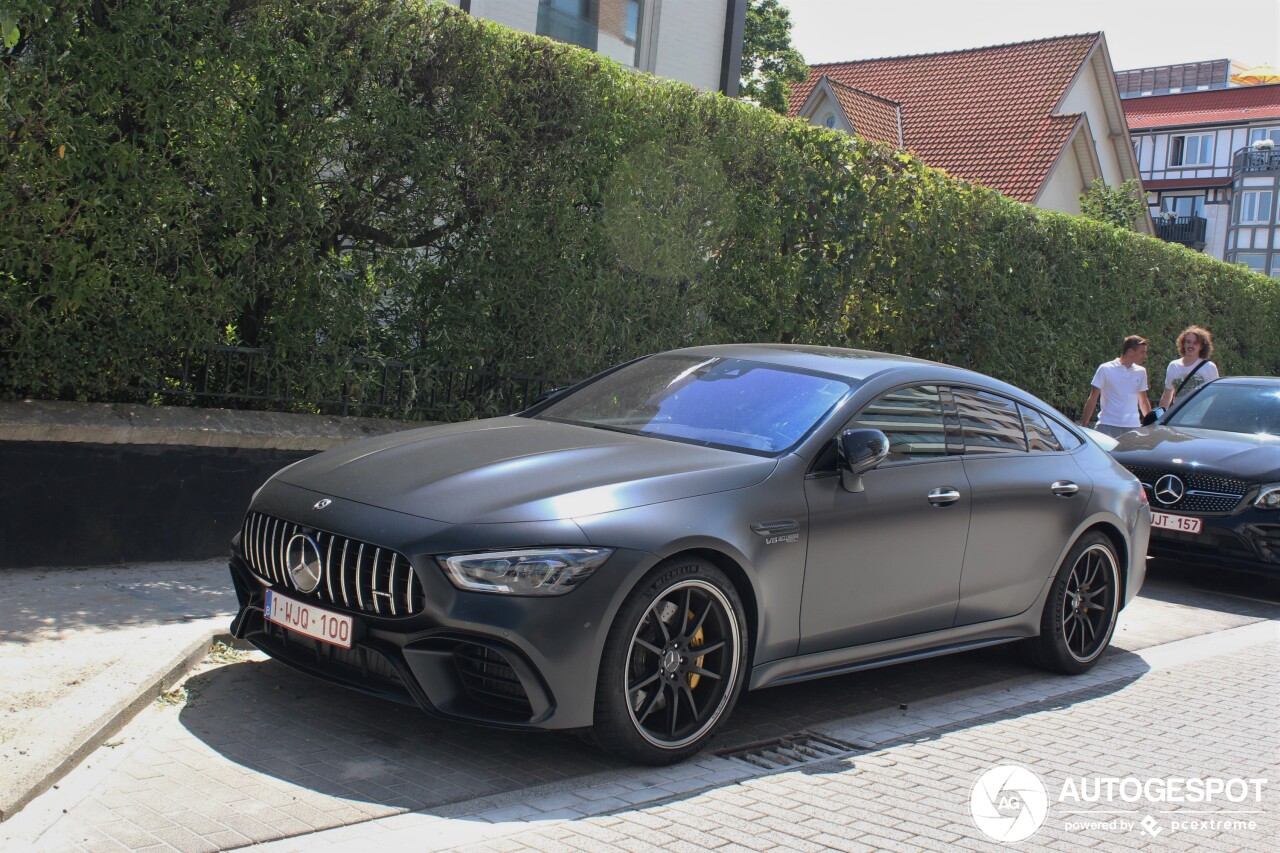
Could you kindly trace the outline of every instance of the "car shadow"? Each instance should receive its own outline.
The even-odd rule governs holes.
[[[426,811],[481,797],[492,797],[547,783],[563,782],[568,789],[592,776],[626,771],[643,778],[644,770],[590,748],[572,734],[487,729],[433,718],[416,708],[361,694],[295,671],[274,660],[253,659],[208,670],[188,682],[189,700],[179,716],[184,727],[211,749],[232,763],[326,797],[352,800],[393,811]],[[728,722],[702,754],[711,755],[821,727],[855,715],[876,712],[908,713],[913,707],[961,690],[995,693],[1011,681],[1046,674],[1019,662],[1007,647],[995,648],[745,693]],[[1135,657],[1115,648],[1108,653],[1109,660]],[[1108,682],[1105,690],[1122,689],[1130,680]],[[1024,711],[1014,707],[1006,715],[1016,716]]]
[[[1273,619],[1280,618],[1280,577],[1273,577],[1212,566],[1154,560],[1149,566],[1140,597],[1174,604],[1185,605],[1246,617]]]

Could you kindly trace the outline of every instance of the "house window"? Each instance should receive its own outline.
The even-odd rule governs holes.
[[[644,34],[644,0],[539,0],[536,32],[560,41],[581,46],[596,51],[602,55],[633,67],[641,67],[641,44]]]
[[[1280,144],[1280,128],[1273,127],[1271,128],[1251,128],[1249,131],[1248,141],[1250,145],[1258,141],[1267,140]]]
[[[538,35],[547,36],[556,40],[596,50],[598,46],[599,26],[599,13],[598,0],[540,0],[539,4],[536,31]]]
[[[1170,137],[1169,166],[1184,166],[1207,165],[1212,164],[1214,134],[1190,134]]]
[[[1204,198],[1202,194],[1192,196],[1165,196],[1161,201],[1161,212],[1179,217],[1204,217]]]
[[[1242,224],[1261,224],[1270,222],[1273,191],[1267,190],[1265,191],[1248,191],[1241,193],[1237,214],[1236,221]]]
[[[642,9],[642,0],[627,0],[626,19],[624,30],[624,39],[630,43],[634,44],[639,41],[640,20]]]
[[[834,113],[827,113],[823,119],[822,124],[827,128],[835,129],[836,125],[836,118]]]
[[[1241,253],[1236,255],[1235,262],[1246,264],[1252,271],[1261,272],[1265,271],[1266,258],[1266,254],[1256,253]]]

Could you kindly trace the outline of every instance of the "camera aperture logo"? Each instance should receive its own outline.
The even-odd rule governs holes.
[[[1036,773],[1018,765],[1008,764],[992,767],[977,778],[971,792],[970,809],[976,826],[991,839],[1006,843],[1018,842],[1034,834],[1042,826],[1048,811],[1048,796],[1044,783]]]

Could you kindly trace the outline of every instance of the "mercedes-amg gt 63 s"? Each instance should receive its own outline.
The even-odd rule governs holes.
[[[1230,377],[1206,383],[1166,413],[1157,410],[1155,423],[1120,436],[1111,454],[1140,479],[1149,495],[1153,517],[1150,547],[1153,555],[1181,562],[1238,569],[1280,576],[1280,377]]]
[[[968,370],[874,352],[782,345],[731,345],[667,351],[618,366],[510,416],[410,430],[321,453],[279,471],[256,493],[232,549],[231,570],[240,605],[232,631],[280,661],[314,675],[459,721],[517,728],[575,730],[616,755],[641,763],[668,764],[703,748],[744,691],[1014,641],[1032,662],[1065,674],[1093,667],[1108,645],[1120,611],[1143,584],[1150,520],[1147,499],[1138,481],[1050,406],[1017,388]]]

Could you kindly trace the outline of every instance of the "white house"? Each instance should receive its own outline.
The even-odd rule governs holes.
[[[747,0],[447,0],[467,13],[522,31],[538,34],[591,49],[637,70],[689,83],[703,90],[721,92],[735,98],[738,90]]]

